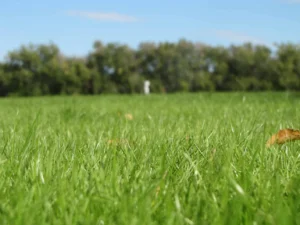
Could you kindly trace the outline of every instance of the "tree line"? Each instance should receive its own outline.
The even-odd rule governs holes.
[[[182,39],[175,43],[169,42],[154,43],[148,42],[140,43],[137,49],[133,49],[126,45],[117,43],[109,43],[105,45],[99,41],[94,41],[92,50],[85,57],[66,57],[54,43],[37,45],[32,44],[24,45],[8,53],[5,59],[0,65],[0,96],[10,96],[14,95],[22,96],[57,95],[85,94],[92,95],[106,93],[142,93],[144,80],[150,80],[151,84],[150,88],[153,93],[189,92],[208,91],[271,91],[300,90],[300,46],[292,43],[285,43],[277,44],[275,51],[264,45],[257,45],[246,43],[240,45],[220,46],[212,46],[200,43],[195,43]]]

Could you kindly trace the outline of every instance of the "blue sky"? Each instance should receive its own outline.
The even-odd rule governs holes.
[[[8,51],[16,49],[22,44],[32,43],[37,44],[53,42],[58,45],[62,52],[68,55],[84,56],[91,50],[94,40],[100,40],[105,43],[116,42],[127,44],[133,47],[137,47],[139,43],[146,41],[160,42],[165,41],[178,41],[181,37],[194,42],[202,42],[213,45],[227,45],[232,43],[239,44],[246,41],[250,41],[254,43],[262,43],[270,46],[274,43],[287,42],[300,43],[300,0],[206,0],[187,0],[183,1],[159,0],[144,1],[134,0],[111,0],[107,1],[95,0],[53,0],[49,1],[35,0],[17,0],[13,1],[5,0],[0,3],[0,59],[4,58]]]

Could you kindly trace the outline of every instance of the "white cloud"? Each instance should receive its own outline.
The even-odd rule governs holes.
[[[100,12],[82,11],[69,11],[68,10],[67,15],[73,16],[77,16],[92,19],[100,21],[120,22],[134,22],[139,21],[135,17],[127,15],[123,15],[116,13],[106,13]]]
[[[268,44],[267,42],[263,40],[256,37],[250,36],[246,34],[237,33],[229,30],[217,30],[216,32],[215,30],[215,35],[219,37],[220,38],[225,39],[231,42],[250,42],[256,44],[264,44],[264,45]]]

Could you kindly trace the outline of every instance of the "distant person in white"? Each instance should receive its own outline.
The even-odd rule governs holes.
[[[150,93],[150,81],[146,80],[144,83],[144,92],[146,95]]]

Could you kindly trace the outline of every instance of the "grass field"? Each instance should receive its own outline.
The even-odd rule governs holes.
[[[86,224],[100,225],[121,224],[127,225],[160,224],[300,224],[300,141],[272,147],[268,150],[264,144],[272,134],[285,127],[300,128],[300,98],[297,94],[277,93],[238,93],[216,94],[204,93],[200,94],[184,94],[140,96],[124,96],[9,98],[0,100],[0,224],[18,225],[51,224],[81,225]],[[125,114],[132,114],[132,119],[126,117]]]

